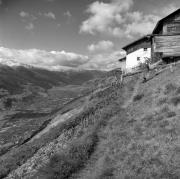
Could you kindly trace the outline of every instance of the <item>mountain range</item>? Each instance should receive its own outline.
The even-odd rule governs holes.
[[[10,61],[0,60],[0,87],[1,91],[2,89],[7,91],[11,94],[14,94],[21,93],[24,88],[24,85],[31,84],[31,85],[40,87],[44,89],[48,89],[53,87],[56,86],[77,85],[81,85],[85,82],[86,82],[95,78],[99,78],[105,74],[106,73],[102,71],[90,70],[82,70],[76,71],[72,70],[66,71],[51,71],[46,69],[40,68],[35,67],[24,64],[17,63],[16,61]]]

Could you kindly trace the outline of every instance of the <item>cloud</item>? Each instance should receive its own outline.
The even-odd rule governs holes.
[[[176,5],[172,3],[168,5],[162,9],[161,14],[165,16],[166,16],[174,11],[178,9],[177,5]]]
[[[98,1],[91,3],[86,11],[89,15],[88,19],[82,22],[81,26],[80,27],[80,33],[87,33],[92,35],[96,35],[98,33],[105,34],[103,35],[108,35],[121,38],[123,37],[127,37],[131,38],[133,36],[146,34],[151,33],[155,25],[160,18],[162,16],[155,14],[146,14],[142,12],[136,11],[132,11],[133,3],[134,5],[133,0],[112,0],[108,3]],[[173,9],[173,7],[169,8],[167,9]],[[164,11],[168,11],[166,10],[164,9]]]
[[[152,15],[145,15],[141,12],[137,11],[136,12],[128,13],[127,15],[127,19],[131,22],[125,25],[125,31],[124,31],[126,36],[131,38],[132,36],[141,35],[147,34],[152,32],[152,31],[155,26],[155,25],[160,18],[158,17],[160,16]]]
[[[113,42],[109,41],[100,41],[96,44],[92,44],[88,46],[88,50],[91,52],[103,51],[105,50],[108,51],[106,50],[111,50],[114,46]]]
[[[34,24],[30,22],[31,23],[29,23],[24,27],[28,30],[30,30],[34,29]]]
[[[64,14],[64,16],[67,16],[68,18],[72,17],[72,13],[71,15],[70,11],[66,11]]]
[[[6,63],[14,61],[21,64],[25,64],[33,66],[47,69],[52,70],[58,70],[79,69],[87,69],[106,70],[110,70],[115,68],[120,67],[118,60],[120,58],[125,55],[123,51],[113,51],[109,53],[105,53],[97,54],[93,55],[91,58],[87,56],[71,52],[61,51],[51,51],[49,52],[44,50],[34,49],[23,50],[11,49],[3,47],[0,47],[0,62],[2,61],[6,61]]]
[[[79,66],[84,64],[88,62],[89,60],[90,59],[86,56],[70,52],[62,51],[52,51],[48,52],[44,50],[33,49],[25,50],[7,49],[9,48],[0,47],[0,58],[3,59],[10,60],[8,61],[14,60],[20,63],[31,65],[36,67],[47,68],[45,69],[56,70],[61,69],[78,68]]]
[[[56,18],[55,14],[53,12],[50,12],[42,14],[47,18],[55,20]]]
[[[30,16],[28,12],[22,11],[18,14],[23,18],[28,17]]]
[[[111,70],[117,68],[121,67],[120,66],[118,59],[119,59],[124,56],[125,56],[125,52],[123,51],[114,51],[110,53],[103,53],[95,55],[91,57],[91,60],[90,60],[86,63],[80,66],[80,68],[86,69],[105,70]]]
[[[83,21],[80,27],[80,32],[84,32],[92,34],[94,34],[97,32],[106,32],[111,33],[115,27],[116,24],[120,24],[124,22],[123,13],[129,10],[133,3],[133,1],[131,0],[125,0],[127,1],[121,0],[114,0],[109,3],[106,3],[97,1],[90,4],[86,12],[90,14],[90,16],[87,20]]]
[[[38,19],[37,18],[35,15],[34,15],[24,11],[20,11],[19,14],[20,18],[21,17],[23,22],[31,22]]]

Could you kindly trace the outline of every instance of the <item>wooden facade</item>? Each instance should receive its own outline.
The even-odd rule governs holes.
[[[180,58],[180,9],[178,9],[178,10],[169,15],[158,22],[153,32],[152,37],[152,58],[154,62],[158,61],[160,59],[164,59],[168,61],[174,61],[176,58],[176,60]]]

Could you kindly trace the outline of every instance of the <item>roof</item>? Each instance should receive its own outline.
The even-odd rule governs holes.
[[[118,60],[119,62],[126,61],[126,57],[124,57]]]
[[[151,36],[152,35],[148,35],[144,36],[137,40],[132,42],[129,44],[121,48],[124,50],[125,50],[129,47],[135,45],[140,42],[143,41],[148,40]]]
[[[156,33],[158,29],[160,25],[161,26],[164,21],[173,16],[180,12],[180,8],[178,9],[172,13],[160,20],[158,22],[155,27],[153,31],[153,34],[157,34]]]

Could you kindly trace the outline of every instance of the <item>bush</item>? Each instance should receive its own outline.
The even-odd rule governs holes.
[[[144,96],[144,94],[139,94],[135,96],[134,96],[133,100],[134,102],[137,101],[141,100]]]

